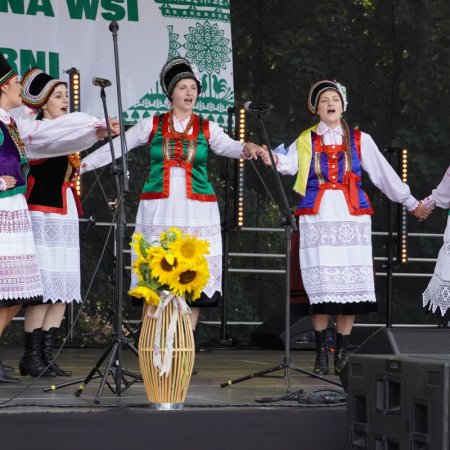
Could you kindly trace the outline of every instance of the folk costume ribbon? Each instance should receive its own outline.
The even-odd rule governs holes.
[[[294,186],[294,190],[301,195],[305,196],[312,155],[312,139],[311,132],[315,132],[318,127],[318,123],[312,127],[302,132],[297,140],[296,146],[298,155],[299,168]]]
[[[191,311],[184,298],[171,293],[163,293],[161,296],[161,300],[157,307],[155,312],[152,314],[152,309],[148,309],[148,315],[157,321],[156,324],[156,329],[153,347],[153,366],[159,370],[161,376],[169,374],[172,366],[174,340],[177,327],[178,315],[184,316],[190,313]],[[170,302],[175,306],[171,316],[168,329],[166,333],[166,342],[164,350],[164,357],[162,357],[161,348],[162,313]]]

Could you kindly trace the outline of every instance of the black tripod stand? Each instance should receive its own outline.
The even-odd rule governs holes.
[[[283,400],[291,397],[292,393],[290,390],[290,371],[291,369],[322,380],[340,387],[342,385],[315,373],[299,367],[292,362],[290,356],[290,288],[291,256],[291,246],[292,232],[297,230],[296,224],[292,215],[280,176],[276,168],[275,162],[271,151],[268,152],[270,157],[278,191],[281,197],[282,205],[276,203],[280,211],[285,232],[285,245],[286,265],[285,288],[285,328],[284,357],[283,361],[276,366],[222,383],[220,387],[226,387],[250,379],[257,377],[262,377],[277,371],[283,370],[286,384],[286,395],[275,398],[269,398],[258,400],[261,401],[270,402]],[[263,134],[264,141],[268,149],[270,149],[269,141],[264,123],[262,111],[258,111],[258,120],[260,128]],[[270,198],[274,199],[267,185],[263,181],[263,184],[268,193]],[[255,164],[254,169],[258,172]],[[258,174],[261,181],[262,177]]]
[[[122,328],[123,263],[123,255],[126,220],[124,206],[124,198],[128,190],[126,147],[124,132],[120,85],[120,77],[117,40],[118,23],[114,21],[108,26],[113,35],[116,75],[120,129],[121,159],[116,161],[106,101],[105,87],[112,85],[110,81],[98,78],[95,84],[101,87],[101,96],[112,158],[112,172],[115,179],[117,197],[113,205],[116,209],[115,216],[116,223],[115,234],[115,250],[116,266],[112,323],[113,327],[110,341],[102,355],[86,377],[54,386],[44,388],[44,393],[59,388],[81,383],[74,396],[79,397],[91,379],[102,378],[100,385],[93,403],[99,403],[105,384],[117,398],[134,383],[141,380],[141,376],[123,369],[122,364],[122,347],[127,347],[137,356],[139,351],[131,344],[130,339],[123,337]],[[106,359],[106,368],[102,372],[101,367]],[[108,381],[111,376],[113,382]]]

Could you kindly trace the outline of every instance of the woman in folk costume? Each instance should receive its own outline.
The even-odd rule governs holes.
[[[444,234],[444,242],[439,252],[438,259],[435,267],[433,276],[423,294],[423,306],[434,314],[440,313],[441,316],[448,318],[447,312],[450,307],[450,209],[449,214],[447,221],[447,225]],[[424,201],[430,211],[436,206],[446,209],[450,208],[450,168],[449,166],[441,182]]]
[[[309,299],[316,342],[316,358],[314,372],[324,375],[329,373],[326,334],[330,314],[336,315],[336,346],[334,356],[335,374],[339,374],[345,362],[349,338],[356,314],[365,314],[376,310],[371,238],[371,215],[373,211],[367,196],[361,188],[361,168],[365,170],[374,184],[393,201],[403,203],[418,216],[424,213],[425,209],[410,193],[409,187],[404,184],[380,152],[370,136],[358,130],[350,129],[342,116],[347,106],[346,92],[342,85],[334,81],[324,80],[316,83],[309,89],[308,108],[311,114],[319,116],[321,122],[302,133],[296,141],[290,146],[286,155],[273,154],[277,169],[281,174],[298,175],[293,189],[302,196],[295,213],[299,220],[300,246],[299,253],[302,278]],[[267,152],[263,157],[264,162],[270,166],[270,159]]]
[[[70,118],[43,123],[25,119],[14,119],[8,112],[22,104],[21,89],[17,75],[0,53],[0,336],[22,305],[41,302],[43,294],[41,276],[37,261],[30,217],[24,194],[27,188],[26,181],[29,168],[28,157],[32,154],[35,158],[48,155],[59,150],[55,144],[60,141],[64,142],[65,154],[88,147],[107,134],[104,125],[95,118],[84,114],[72,114]],[[12,369],[0,363],[0,382],[18,382],[16,378],[9,376],[8,371]],[[117,123],[113,127],[117,131]]]
[[[77,154],[69,154],[50,158],[30,159],[30,169],[28,177],[28,187],[26,196],[30,212],[38,261],[43,284],[43,303],[26,307],[24,324],[25,338],[25,350],[19,366],[22,375],[38,376],[47,366],[46,376],[70,376],[71,372],[60,368],[53,359],[52,347],[64,315],[67,302],[81,302],[80,287],[80,258],[78,213],[82,214],[81,205],[76,188],[76,181],[78,176],[79,158]],[[69,101],[66,83],[54,78],[37,68],[32,68],[22,77],[22,100],[35,116],[36,120],[50,121],[67,114]]]
[[[243,144],[230,138],[218,125],[199,116],[193,112],[197,98],[201,91],[201,85],[189,61],[182,56],[168,61],[163,67],[160,76],[161,86],[172,106],[169,112],[144,119],[127,131],[126,135],[127,147],[131,149],[148,143],[151,161],[150,173],[144,185],[137,213],[135,233],[141,232],[151,242],[159,239],[160,235],[171,226],[179,227],[182,231],[210,242],[210,253],[207,257],[211,276],[201,298],[193,303],[194,306],[211,306],[216,304],[221,293],[222,261],[222,248],[220,218],[217,200],[212,186],[208,179],[207,164],[209,148],[215,153],[229,158],[257,158],[256,154],[264,149],[252,143]],[[111,162],[110,148],[104,146],[81,161],[81,173],[101,167]],[[190,317],[193,330],[195,330],[199,312],[199,308],[193,308]],[[120,146],[115,144],[116,157],[120,157]],[[134,273],[132,279],[132,289],[136,284],[137,280]]]

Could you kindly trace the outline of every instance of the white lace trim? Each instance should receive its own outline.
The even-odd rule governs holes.
[[[444,242],[444,243],[440,250],[433,276],[423,294],[423,306],[435,313],[438,309],[441,313],[443,317],[450,307],[450,242]]]
[[[27,299],[37,297],[42,295],[42,287],[41,276],[37,264],[36,256],[33,254],[29,255],[9,256],[0,256],[0,300],[17,299]]]
[[[311,304],[331,302],[340,303],[375,302],[374,277],[372,266],[318,266],[302,269],[302,279]]]
[[[81,302],[80,285],[80,273],[56,272],[49,272],[41,269],[41,274],[44,287],[44,295],[43,297],[44,301],[51,301],[54,303],[57,301],[61,301],[67,303],[74,301],[79,303]]]
[[[450,281],[441,279],[435,274],[431,280],[428,286],[423,294],[423,307],[430,310],[435,313],[438,309],[443,317],[447,311],[450,307]]]

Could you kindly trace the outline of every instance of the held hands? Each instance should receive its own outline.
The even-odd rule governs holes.
[[[248,159],[258,159],[263,154],[265,150],[264,147],[266,146],[260,146],[251,142],[247,142],[244,144],[243,153],[245,158]]]
[[[114,118],[110,118],[109,120],[109,124],[111,131],[112,136],[116,136],[120,134],[120,123],[118,119]],[[102,128],[97,128],[96,133],[98,139],[100,140],[104,139],[108,137],[108,132],[106,127],[100,127]]]
[[[432,207],[426,204],[424,200],[421,200],[416,208],[412,211],[411,212],[419,221],[426,220],[430,215],[433,209]]]
[[[265,165],[271,167],[272,165],[272,161],[270,157],[269,151],[266,145],[263,145],[264,152],[260,155],[260,156],[262,160]],[[276,153],[272,152],[273,160],[274,158],[275,165],[277,165],[278,161],[278,157]]]
[[[109,123],[111,130],[112,135],[115,136],[120,134],[120,123],[118,119],[116,118],[110,118],[109,121]]]

